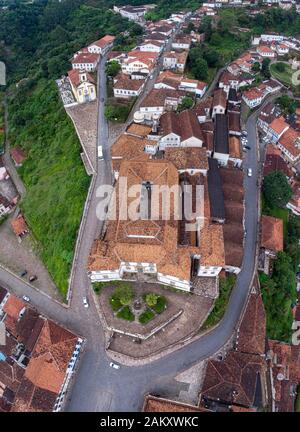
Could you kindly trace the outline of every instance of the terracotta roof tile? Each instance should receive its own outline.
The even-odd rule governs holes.
[[[270,216],[263,215],[261,221],[261,247],[277,252],[282,251],[283,249],[283,223],[282,219],[275,218]]]

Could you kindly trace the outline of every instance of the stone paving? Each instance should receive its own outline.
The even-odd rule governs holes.
[[[13,232],[11,228],[10,222],[13,216],[12,214],[0,227],[0,264],[1,264],[18,275],[25,269],[29,272],[24,278],[27,282],[30,275],[37,275],[38,279],[31,284],[46,293],[56,300],[62,300],[62,299],[57,289],[48,272],[34,251],[34,242],[30,235],[27,236],[20,242]]]
[[[83,149],[92,169],[96,172],[96,164],[97,134],[97,126],[98,104],[98,100],[84,104],[79,104],[73,107],[66,108],[66,111],[72,120]]]

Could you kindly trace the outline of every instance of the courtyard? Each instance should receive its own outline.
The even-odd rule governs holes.
[[[210,312],[215,300],[211,298],[179,290],[156,283],[149,283],[141,281],[129,282],[113,281],[102,285],[100,290],[96,293],[98,305],[102,318],[102,322],[111,335],[109,350],[132,357],[139,358],[156,354],[190,337],[198,332]],[[121,304],[117,294],[120,286],[126,287],[131,295],[123,299],[125,304]]]

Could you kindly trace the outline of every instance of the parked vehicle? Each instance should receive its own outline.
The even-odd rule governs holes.
[[[248,168],[247,173],[248,173],[248,177],[251,177],[252,175],[252,169],[250,168]]]
[[[244,145],[245,148],[249,150],[251,149],[251,147],[247,145]]]
[[[243,136],[247,136],[248,134],[249,133],[245,130],[243,130],[242,133]]]
[[[20,277],[22,277],[26,276],[28,272],[27,271],[26,269],[25,269],[21,272]]]
[[[103,160],[103,152],[101,144],[99,147],[98,145],[98,158],[99,160]]]
[[[30,302],[30,298],[28,296],[24,295],[22,296],[24,297],[22,297],[24,301],[29,302]]]
[[[88,302],[87,297],[83,297],[83,304],[85,308],[88,308],[89,307],[89,303]]]
[[[118,370],[119,368],[120,370],[120,365],[116,364],[117,363],[110,362],[110,367],[111,367]]]
[[[32,282],[36,281],[38,279],[36,275],[32,275],[29,277],[29,281]]]

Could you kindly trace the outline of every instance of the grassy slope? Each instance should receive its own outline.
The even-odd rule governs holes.
[[[210,314],[207,318],[202,327],[201,330],[205,330],[211,327],[216,325],[220,322],[224,315],[228,304],[231,293],[236,281],[236,275],[229,275],[224,279],[220,279],[220,291],[219,296],[215,302],[214,306]]]
[[[86,174],[80,156],[80,145],[73,127],[58,97],[56,86],[53,81],[41,80],[31,96],[18,105],[18,99],[12,102],[12,119],[11,140],[15,146],[21,143],[28,156],[20,172],[27,189],[27,193],[21,205],[25,213],[27,221],[34,235],[40,244],[40,253],[61,293],[66,294],[69,274],[77,232],[89,183],[89,179]],[[25,125],[17,126],[16,118],[20,117],[25,112],[27,120]]]
[[[271,64],[270,69],[272,76],[285,84],[290,85],[291,85],[292,81],[291,80],[294,72],[289,65],[285,64],[285,69],[283,72],[279,72],[276,68],[276,64],[279,62]]]

